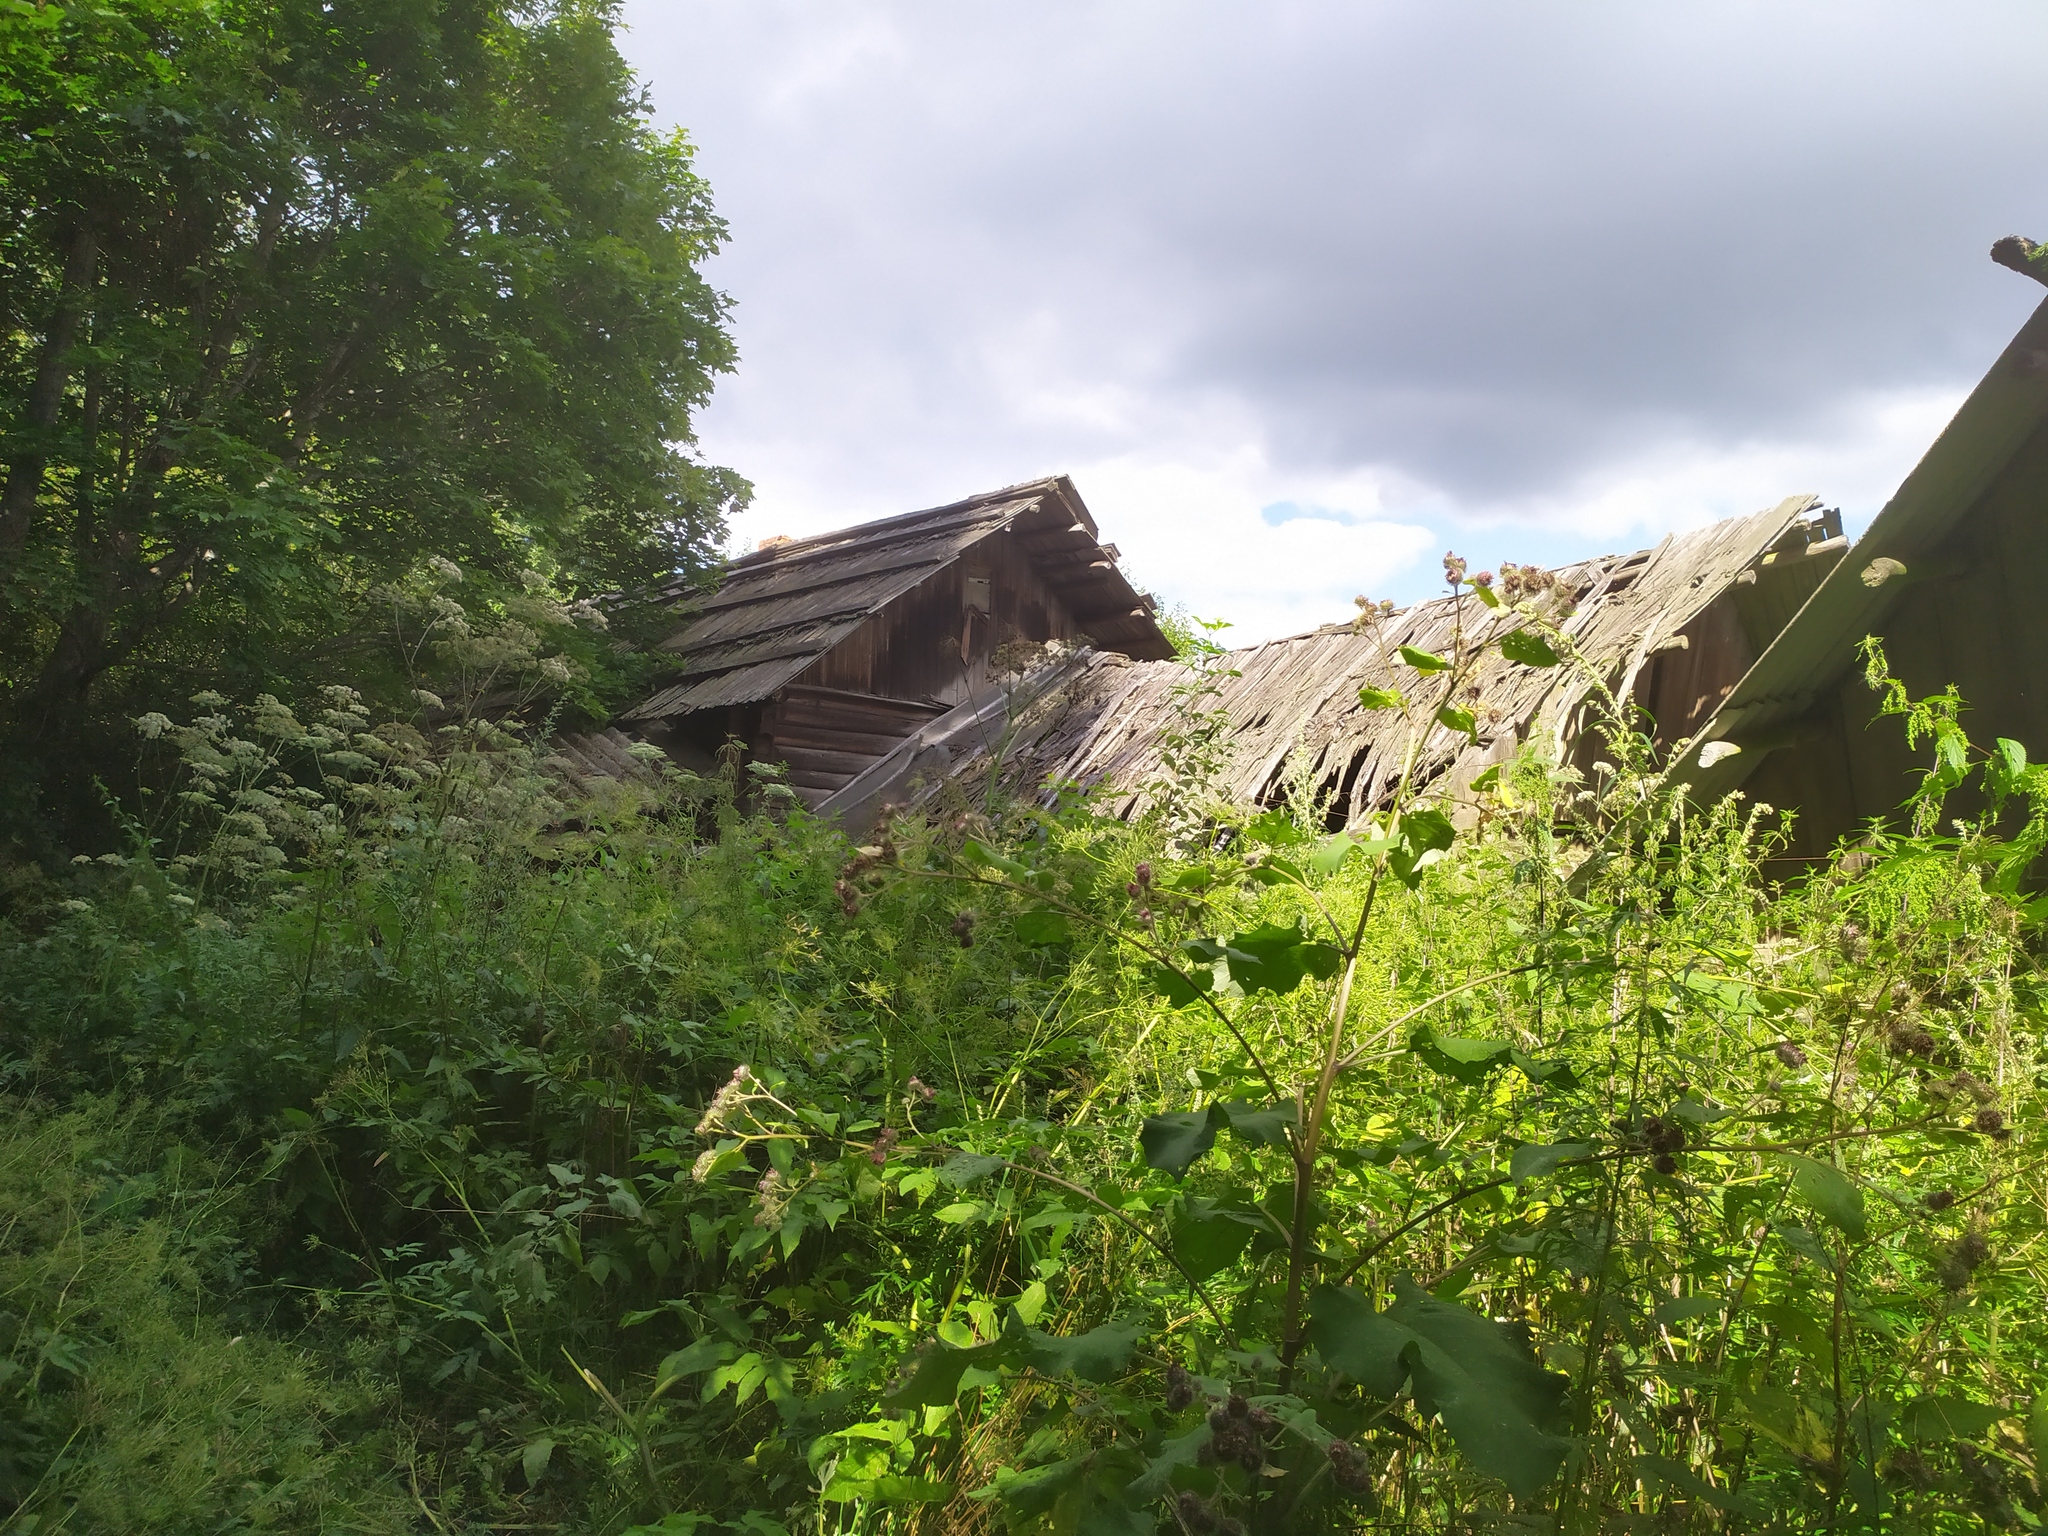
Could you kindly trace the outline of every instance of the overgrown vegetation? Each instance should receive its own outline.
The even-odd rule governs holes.
[[[542,753],[484,722],[383,724],[343,692],[307,725],[275,702],[142,723],[163,803],[65,881],[21,891],[0,951],[8,1126],[0,1152],[0,1499],[11,1529],[752,1531],[1967,1530],[2032,1527],[2042,1507],[2039,1088],[2041,984],[2022,876],[2041,826],[2042,776],[2010,742],[1976,752],[1943,702],[1883,696],[1936,750],[1918,829],[1883,833],[1791,889],[1761,883],[1772,813],[1661,795],[1623,719],[1590,783],[1527,757],[1493,775],[1470,826],[1419,800],[1333,838],[1315,806],[1197,814],[1207,753],[1191,751],[1148,821],[960,802],[852,850],[757,768],[573,794]],[[1368,705],[1460,719],[1463,678],[1485,646],[1543,666],[1567,651],[1541,588],[1487,591],[1453,655],[1397,655]],[[1982,818],[1942,829],[1940,796],[1970,780],[1990,796]]]
[[[113,0],[0,2],[0,461],[0,1531],[62,1532],[990,1533],[1960,1531],[2036,1528],[2048,1512],[2041,1095],[2048,775],[2015,742],[1971,743],[1954,694],[1913,699],[1866,648],[1877,705],[1931,760],[1902,817],[1788,886],[1761,875],[1781,824],[1766,806],[1693,805],[1613,698],[1590,775],[1525,754],[1488,772],[1459,807],[1413,784],[1376,819],[1333,836],[1306,774],[1279,808],[1224,804],[1215,624],[1169,616],[1189,672],[1145,819],[1126,826],[1072,793],[1049,805],[951,797],[850,844],[738,751],[707,778],[648,753],[638,782],[584,785],[546,752],[559,719],[600,716],[636,676],[632,592],[701,562],[745,483],[686,458],[690,412],[732,358],[723,303],[696,271],[724,235],[683,140],[651,134],[603,0]],[[1393,652],[1360,706],[1479,738],[1478,658],[1577,667],[1544,572],[1473,577],[1446,559],[1461,624],[1447,653]]]

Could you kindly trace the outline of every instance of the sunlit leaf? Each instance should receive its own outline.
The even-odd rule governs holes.
[[[1539,635],[1528,629],[1517,629],[1502,637],[1499,643],[1500,652],[1506,659],[1536,668],[1546,668],[1558,665],[1560,658],[1554,649]]]
[[[1398,651],[1402,661],[1419,672],[1428,673],[1440,672],[1448,668],[1449,662],[1435,654],[1409,646],[1403,645]]]
[[[1976,1440],[1994,1424],[2013,1416],[2017,1410],[1946,1396],[1924,1396],[1906,1403],[1900,1411],[1898,1421],[1900,1432],[1908,1439],[1924,1443],[1951,1440]]]
[[[1476,718],[1471,710],[1458,706],[1447,704],[1438,710],[1435,718],[1438,723],[1449,729],[1466,735],[1476,742],[1477,738]]]
[[[1516,1148],[1510,1158],[1510,1174],[1515,1183],[1519,1184],[1529,1178],[1544,1176],[1554,1172],[1561,1163],[1590,1155],[1593,1149],[1589,1142],[1560,1142],[1549,1144],[1533,1144]]]
[[[1396,689],[1369,685],[1360,689],[1358,698],[1361,707],[1368,711],[1382,711],[1402,708],[1405,704],[1404,696]]]
[[[1052,946],[1070,942],[1073,936],[1072,924],[1067,914],[1054,910],[1041,908],[1027,911],[1019,915],[1015,923],[1015,932],[1023,943],[1036,946]]]
[[[1807,1205],[1854,1241],[1862,1241],[1867,1233],[1863,1193],[1839,1170],[1827,1163],[1790,1153],[1780,1153],[1779,1157],[1792,1169],[1794,1190]]]

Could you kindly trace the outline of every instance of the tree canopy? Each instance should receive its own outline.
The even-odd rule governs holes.
[[[655,131],[641,90],[613,43],[613,0],[5,0],[0,14],[0,404],[0,726],[47,756],[97,719],[211,686],[296,692],[375,669],[363,640],[370,593],[431,559],[454,560],[486,585],[539,569],[571,596],[630,586],[706,561],[745,481],[694,460],[691,416],[735,359],[724,299],[698,270],[726,236],[684,136]]]

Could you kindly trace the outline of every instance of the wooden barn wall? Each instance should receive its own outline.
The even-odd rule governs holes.
[[[1879,628],[1893,671],[1917,698],[1956,684],[1968,706],[1961,721],[1979,746],[2005,735],[2025,745],[2031,762],[2048,759],[2048,608],[2039,597],[2048,568],[2048,429],[2042,430],[2014,459],[1935,555],[1899,580],[1911,582]],[[1752,799],[1799,811],[1788,859],[1823,857],[1839,837],[1877,817],[1893,816],[1929,761],[1929,749],[1908,750],[1901,720],[1876,720],[1877,701],[1852,658],[1856,637],[1843,638],[1844,656],[1816,658],[1816,665],[1852,662],[1840,683],[1792,729],[1743,787]],[[1973,814],[1979,807],[1973,793],[1950,797],[1951,815]]]
[[[1758,567],[1745,572],[1678,633],[1684,644],[1659,650],[1650,660],[1634,697],[1654,718],[1653,740],[1660,758],[1701,730],[1734,688],[1842,557],[1847,541],[1837,537],[1808,551],[1806,525],[1800,523]]]
[[[1004,529],[980,541],[912,591],[894,600],[800,676],[805,685],[887,697],[959,703],[989,679],[989,656],[1002,645],[1016,641],[1075,640],[1081,631],[1069,609],[1041,578],[1011,530]],[[988,581],[991,613],[968,610],[967,582]]]

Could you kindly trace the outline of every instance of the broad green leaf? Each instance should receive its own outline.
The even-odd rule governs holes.
[[[1103,1324],[1073,1337],[1057,1337],[1029,1327],[1017,1335],[1016,1359],[1018,1364],[1025,1364],[1045,1374],[1070,1373],[1085,1380],[1098,1383],[1110,1380],[1127,1365],[1143,1335],[1139,1324],[1127,1319]]]
[[[1333,946],[1308,940],[1301,917],[1291,925],[1268,924],[1232,935],[1222,951],[1232,981],[1248,995],[1262,990],[1282,994],[1293,991],[1310,974],[1324,980],[1335,974],[1342,957]]]
[[[1284,1147],[1288,1145],[1288,1135],[1299,1123],[1298,1107],[1292,1100],[1276,1105],[1258,1105],[1241,1101],[1229,1101],[1214,1105],[1211,1110],[1235,1136],[1258,1145]]]
[[[1904,1404],[1898,1422],[1901,1433],[1910,1440],[1925,1443],[1952,1440],[1976,1440],[1994,1424],[2013,1415],[2016,1410],[1954,1397],[1924,1396]]]
[[[1049,1513],[1066,1493],[1080,1483],[1094,1458],[1090,1456],[1080,1456],[1022,1471],[1005,1468],[998,1469],[987,1493],[1010,1510],[1027,1517]]]
[[[1211,1110],[1166,1113],[1147,1117],[1141,1129],[1140,1140],[1145,1162],[1150,1167],[1168,1172],[1177,1179],[1184,1176],[1189,1166],[1213,1147],[1218,1127]]]
[[[1148,965],[1147,974],[1155,992],[1166,1000],[1174,1009],[1188,1007],[1200,1000],[1201,995],[1213,989],[1213,972],[1207,969],[1197,969],[1185,973],[1175,968],[1155,962]]]
[[[1126,1497],[1139,1501],[1150,1501],[1166,1496],[1172,1491],[1174,1473],[1199,1466],[1202,1449],[1209,1444],[1213,1434],[1209,1425],[1204,1419],[1193,1429],[1173,1439],[1168,1440],[1140,1477],[1130,1484]]]
[[[1578,1079],[1575,1070],[1566,1062],[1559,1060],[1540,1060],[1531,1057],[1518,1048],[1510,1051],[1508,1060],[1533,1082],[1551,1084],[1560,1089],[1569,1089],[1577,1085]]]
[[[1694,1295],[1669,1298],[1659,1304],[1653,1314],[1658,1323],[1666,1326],[1722,1312],[1726,1304],[1725,1298],[1712,1295]]]
[[[950,1188],[963,1188],[988,1176],[1004,1167],[1004,1160],[997,1157],[963,1151],[950,1158],[938,1168],[939,1179]]]
[[[1773,1233],[1796,1253],[1825,1268],[1833,1268],[1833,1257],[1815,1234],[1807,1228],[1797,1223],[1777,1221],[1771,1224]]]
[[[1049,1299],[1046,1287],[1042,1281],[1033,1281],[1016,1299],[1013,1304],[1018,1319],[1028,1326],[1035,1324],[1043,1313]]]
[[[1591,1143],[1575,1142],[1561,1142],[1550,1144],[1533,1144],[1515,1148],[1510,1160],[1510,1176],[1518,1185],[1527,1179],[1551,1174],[1565,1161],[1590,1155],[1593,1149]]]
[[[1439,709],[1435,717],[1438,723],[1449,729],[1466,735],[1476,742],[1477,738],[1477,729],[1475,716],[1469,709],[1447,704]]]
[[[1447,669],[1450,663],[1442,657],[1420,649],[1404,645],[1398,648],[1398,654],[1405,663],[1419,672],[1428,673],[1440,672]]]
[[[1490,585],[1475,585],[1470,588],[1472,595],[1476,597],[1487,607],[1491,609],[1499,609],[1502,605],[1502,600]]]
[[[656,1384],[659,1388],[674,1379],[715,1369],[735,1358],[739,1352],[737,1346],[728,1340],[707,1336],[665,1357],[657,1369]]]
[[[2027,1425],[2028,1442],[2032,1450],[2038,1483],[2048,1484],[2048,1392],[2035,1397],[2029,1411]]]
[[[1556,667],[1560,659],[1555,650],[1539,635],[1527,629],[1518,629],[1502,637],[1500,644],[1500,652],[1506,659],[1537,668]]]
[[[1359,701],[1362,708],[1368,711],[1380,711],[1403,708],[1405,704],[1404,696],[1395,689],[1369,685],[1360,689]]]
[[[1492,1072],[1508,1064],[1513,1047],[1509,1041],[1481,1039],[1442,1039],[1423,1029],[1410,1039],[1410,1048],[1430,1067],[1468,1085],[1478,1085]]]
[[[892,1474],[875,1479],[865,1485],[864,1497],[889,1505],[940,1503],[948,1499],[954,1490],[950,1483],[923,1478]]]
[[[1847,1177],[1830,1164],[1794,1154],[1780,1153],[1780,1158],[1793,1170],[1793,1188],[1805,1203],[1854,1241],[1863,1241],[1867,1231],[1863,1195]]]
[[[1310,860],[1310,866],[1315,872],[1325,875],[1333,874],[1342,867],[1351,854],[1361,846],[1359,840],[1346,833],[1339,833],[1329,838],[1318,847]]]
[[[1072,923],[1066,914],[1055,910],[1039,908],[1027,911],[1019,915],[1015,923],[1015,932],[1022,943],[1037,946],[1050,946],[1068,943],[1073,939]]]
[[[1461,1452],[1480,1470],[1503,1481],[1518,1498],[1528,1498],[1556,1473],[1568,1451],[1563,1406],[1568,1378],[1542,1370],[1520,1332],[1424,1291],[1405,1278],[1395,1281],[1396,1303],[1384,1313],[1375,1312],[1365,1296],[1353,1288],[1319,1287],[1312,1298],[1308,1338],[1326,1363],[1354,1377],[1369,1394],[1391,1401],[1409,1383],[1419,1410],[1440,1418]]]
[[[916,1360],[906,1381],[878,1399],[882,1408],[902,1408],[953,1403],[959,1393],[963,1374],[972,1366],[989,1371],[1015,1355],[1015,1342],[1005,1337],[970,1349],[956,1349],[934,1341]]]
[[[1246,871],[1250,879],[1268,886],[1286,885],[1307,886],[1307,879],[1300,867],[1287,859],[1270,855]]]
[[[1179,1264],[1197,1281],[1204,1281],[1235,1263],[1242,1255],[1254,1235],[1253,1227],[1245,1221],[1219,1211],[1210,1200],[1189,1201],[1188,1210],[1175,1220],[1170,1230],[1171,1247]]]
[[[1403,843],[1419,852],[1448,850],[1457,837],[1454,825],[1442,811],[1431,807],[1406,813],[1400,820],[1396,833]]]
[[[954,1202],[936,1212],[936,1219],[947,1224],[963,1224],[976,1219],[982,1214],[985,1208],[979,1202]]]
[[[535,1487],[548,1467],[556,1443],[553,1439],[543,1436],[528,1443],[523,1449],[521,1456],[521,1467],[528,1489]]]
[[[1242,835],[1249,840],[1271,847],[1293,847],[1309,841],[1312,835],[1288,812],[1276,809],[1266,811],[1248,821],[1242,829]]]

